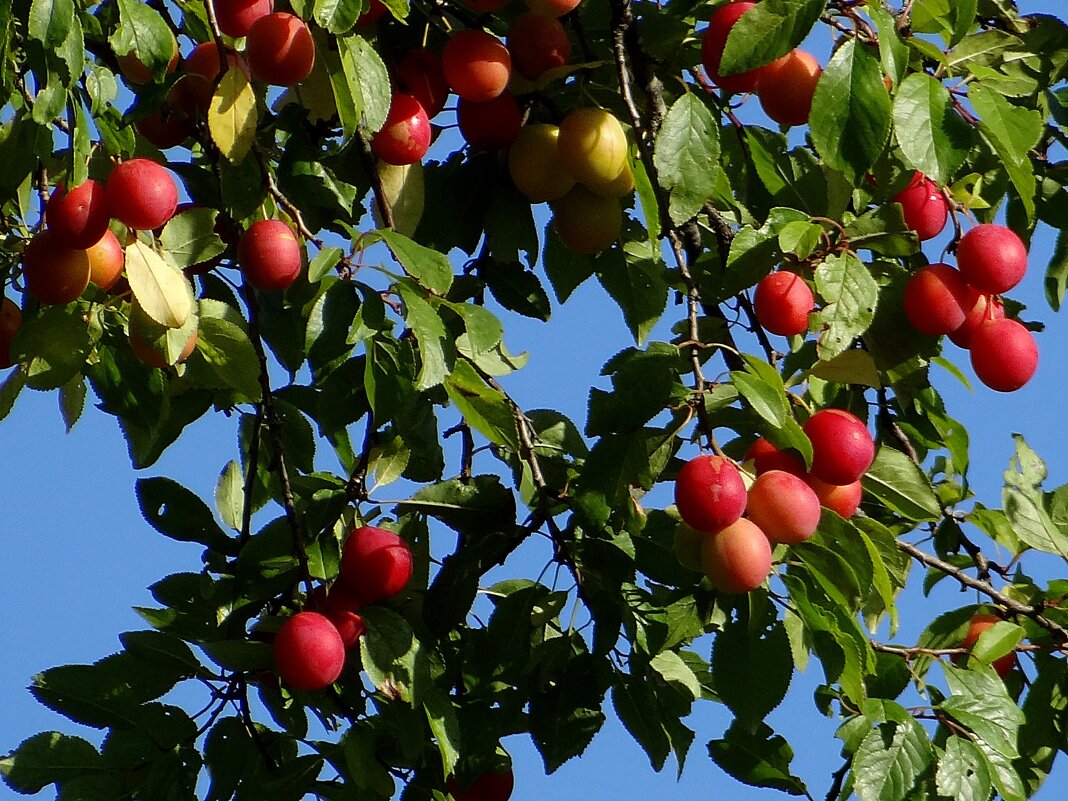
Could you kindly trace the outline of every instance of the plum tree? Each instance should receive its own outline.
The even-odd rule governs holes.
[[[982,634],[1001,620],[997,615],[987,612],[976,612],[968,622],[968,627],[965,635],[960,643],[960,647],[970,649],[974,647]],[[1017,666],[1018,661],[1015,653],[1009,653],[992,661],[991,666],[999,676],[1005,677]],[[953,658],[958,664],[965,663],[967,657],[958,655]]]
[[[96,801],[219,798],[499,801],[526,772],[596,757],[607,729],[626,731],[656,770],[705,784],[708,773],[802,798],[1024,800],[1061,785],[1067,638],[1063,561],[1068,545],[1062,458],[1047,465],[1029,442],[1056,418],[1033,413],[1036,396],[1057,397],[1058,312],[1068,296],[1064,160],[1068,25],[1051,0],[959,2],[530,0],[515,2],[21,0],[0,8],[0,366],[0,437],[16,468],[5,473],[5,559],[44,588],[72,555],[109,554],[108,581],[119,587],[128,563],[160,556],[159,576],[136,607],[146,630],[123,632],[112,655],[27,672],[5,697],[0,772],[6,790]],[[63,427],[106,425],[136,470],[135,509],[111,492],[107,518],[123,541],[95,537],[76,493],[95,483],[61,457],[55,475],[81,476],[40,504],[18,482],[54,488],[56,477],[27,474],[50,430],[41,395]],[[34,626],[82,653],[88,646],[22,603],[39,599],[14,586],[7,631],[31,655]],[[980,381],[1017,397],[983,392],[964,415],[951,379],[969,359]],[[976,611],[999,620],[966,657],[960,644]],[[37,698],[58,716],[35,736],[19,705]],[[59,528],[64,542],[44,561],[18,551]],[[838,732],[830,778],[815,752],[821,732]],[[984,663],[1014,651],[1016,666],[998,683]],[[633,775],[628,757],[601,790],[610,796]],[[1012,451],[970,420],[993,414]],[[807,751],[792,741],[810,698],[820,712],[803,725]],[[144,527],[176,542],[149,554]],[[563,798],[590,791],[580,780],[554,790]],[[1036,330],[1050,364],[1037,373]],[[809,692],[792,678],[807,663]],[[118,472],[97,455],[97,477]]]

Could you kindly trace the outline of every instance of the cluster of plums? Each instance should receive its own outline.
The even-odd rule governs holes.
[[[721,75],[719,67],[728,36],[735,23],[758,3],[746,1],[724,4],[716,9],[702,37],[701,56],[706,73],[716,86],[728,93],[756,93],[763,110],[773,120],[789,127],[808,123],[813,95],[822,70],[816,58],[806,51],[797,49],[762,67],[733,75]]]
[[[320,588],[310,600],[313,610],[299,612],[286,620],[276,635],[273,648],[276,673],[288,687],[303,691],[318,691],[334,683],[343,671],[347,650],[355,645],[365,630],[365,624],[358,611],[368,604],[388,599],[403,590],[411,577],[413,565],[411,551],[405,540],[396,533],[380,527],[362,526],[352,531],[344,542],[338,578],[327,588]]]
[[[772,544],[795,544],[805,541],[817,531],[823,505],[848,519],[857,511],[861,496],[860,478],[874,460],[875,444],[863,421],[846,410],[826,409],[814,413],[803,426],[814,451],[809,471],[799,457],[779,450],[765,439],[757,440],[746,455],[746,461],[752,461],[756,478],[748,489],[736,464],[723,455],[702,455],[686,463],[677,474],[674,490],[676,507],[685,526],[680,528],[676,548],[683,562],[701,570],[718,590],[730,593],[750,592],[764,582],[772,570]]]
[[[929,264],[919,269],[909,278],[904,295],[904,310],[911,324],[924,334],[946,335],[957,345],[969,350],[971,363],[977,377],[988,387],[1004,392],[1014,391],[1028,382],[1037,369],[1038,349],[1032,333],[1021,323],[1005,316],[1004,306],[999,296],[1018,284],[1026,272],[1028,255],[1025,245],[1011,229],[997,224],[979,224],[965,233],[957,245],[957,267],[942,263]]]

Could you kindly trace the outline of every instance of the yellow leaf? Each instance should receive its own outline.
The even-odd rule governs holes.
[[[850,349],[827,361],[818,361],[811,367],[811,374],[824,380],[842,384],[854,384],[879,388],[881,383],[873,357],[867,351]]]
[[[257,109],[255,93],[241,68],[231,67],[223,77],[211,101],[208,113],[208,124],[211,137],[223,155],[234,164],[241,162],[247,154],[254,140],[257,122]]]
[[[192,287],[182,271],[142,241],[136,240],[126,248],[126,272],[132,292],[142,310],[155,322],[165,327],[179,329],[185,325],[193,311],[194,299]]]
[[[425,195],[424,173],[421,162],[403,166],[390,165],[380,161],[378,169],[385,197],[391,207],[396,231],[406,236],[414,234],[424,211]],[[377,210],[377,205],[373,205],[374,217],[380,228],[384,225]]]

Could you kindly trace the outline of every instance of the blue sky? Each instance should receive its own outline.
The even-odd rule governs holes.
[[[0,532],[6,551],[0,563],[0,604],[6,624],[0,631],[0,754],[38,731],[56,729],[95,739],[95,735],[37,704],[25,689],[34,673],[55,665],[94,661],[118,649],[118,633],[146,627],[130,607],[153,604],[146,587],[166,574],[200,568],[199,547],[163,539],[141,520],[133,492],[135,478],[116,421],[91,407],[71,434],[65,435],[55,395],[25,391],[8,419],[0,422]],[[1068,325],[1045,305],[1042,276],[1054,247],[1049,228],[1041,228],[1032,245],[1029,274],[1011,296],[1029,305],[1028,317],[1048,324],[1039,338],[1040,360],[1037,376],[1019,392],[1004,396],[977,385],[969,392],[946,374],[937,379],[951,412],[972,432],[972,482],[980,501],[999,507],[1001,476],[1014,449],[1010,433],[1021,432],[1048,462],[1050,488],[1068,482],[1068,429],[1057,420],[1067,388],[1062,354],[1068,353]],[[774,797],[776,792],[746,788],[723,774],[705,757],[704,742],[721,735],[731,718],[722,706],[702,703],[687,724],[698,731],[685,774],[677,783],[671,762],[660,775],[652,772],[644,753],[613,718],[585,755],[546,778],[528,738],[512,738],[504,743],[515,759],[516,800],[552,797],[560,801],[667,796],[682,798],[726,797],[736,801]],[[506,383],[523,408],[557,407],[582,425],[590,383],[608,357],[631,342],[620,314],[594,282],[586,282],[547,324],[507,317],[507,343],[513,352],[530,351],[530,364]],[[822,798],[839,760],[834,721],[822,718],[812,704],[812,692],[822,675],[817,665],[797,676],[787,700],[768,720],[796,750],[795,771],[807,781],[814,796]],[[170,475],[210,501],[218,473],[236,453],[234,422],[218,414],[195,423],[146,475]],[[942,609],[975,602],[973,595],[959,593],[944,583],[929,600],[910,590],[903,611],[902,643]],[[1037,799],[1062,799],[1068,777],[1064,759]],[[1064,12],[1058,0],[1021,0],[1022,11]],[[948,355],[970,375],[965,353],[947,345]],[[516,569],[536,573],[542,564],[533,556]],[[668,307],[668,324],[683,314],[680,308]],[[1064,565],[1050,565],[1035,572],[1061,571]],[[925,249],[935,258],[939,240]],[[666,338],[667,323],[653,337]],[[12,795],[0,784],[0,799]]]

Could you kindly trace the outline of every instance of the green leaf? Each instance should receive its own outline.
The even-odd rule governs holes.
[[[28,32],[30,38],[39,41],[46,50],[52,50],[65,41],[74,23],[75,9],[73,0],[34,0],[30,3]]]
[[[782,377],[776,369],[762,360],[746,355],[746,371],[732,371],[730,375],[734,386],[756,412],[775,429],[783,429],[788,419],[792,419]]]
[[[203,671],[202,665],[188,645],[176,636],[158,631],[133,631],[120,634],[120,640],[126,650],[136,655],[142,660],[168,670],[179,678],[193,678]]]
[[[881,380],[874,359],[868,351],[853,349],[848,350],[829,360],[816,362],[810,369],[811,374],[826,381],[842,384],[853,384],[877,388],[881,387]]]
[[[920,521],[941,519],[942,508],[926,475],[906,454],[887,446],[881,446],[878,451],[872,464],[862,479],[864,490],[880,500],[893,510],[910,520]]]
[[[845,225],[843,236],[848,238],[852,250],[868,250],[874,253],[891,256],[908,256],[920,251],[919,243],[914,233],[906,227],[901,206],[895,203],[887,203],[869,211]]]
[[[333,34],[339,34],[344,33],[352,29],[364,8],[363,0],[315,0],[313,16],[316,23]]]
[[[39,316],[25,320],[19,329],[10,347],[12,357],[26,366],[19,374],[30,388],[41,390],[56,389],[68,383],[84,368],[91,346],[88,328],[82,314],[76,306],[47,306]]]
[[[645,342],[665,310],[668,293],[668,286],[663,275],[663,265],[657,254],[648,252],[648,243],[627,243],[624,247],[625,261],[599,261],[596,274],[601,284],[622,310],[627,325],[637,345]]]
[[[249,401],[256,402],[261,398],[260,367],[258,358],[247,332],[230,321],[219,318],[205,316],[200,318],[196,348],[214,379],[213,385],[232,388]]]
[[[654,770],[661,771],[670,752],[670,743],[661,719],[662,711],[657,702],[656,696],[648,682],[627,673],[618,678],[612,689],[612,700],[614,709],[626,728],[646,753]]]
[[[650,662],[650,669],[669,685],[691,700],[696,700],[701,697],[702,691],[700,683],[692,668],[682,658],[676,651],[667,650],[657,654]]]
[[[987,667],[977,670],[966,670],[945,662],[941,662],[952,695],[940,704],[941,711],[972,731],[978,740],[997,753],[1008,759],[1014,759],[1019,756],[1017,745],[1018,731],[1024,720],[1023,712],[1010,696],[1004,683],[991,668]]]
[[[909,48],[903,41],[896,27],[896,19],[877,3],[868,3],[865,10],[877,27],[880,59],[884,73],[889,76],[895,84],[899,84],[904,76],[908,65],[909,55]]]
[[[818,318],[824,329],[819,338],[817,350],[821,359],[828,360],[846,351],[855,339],[866,331],[873,321],[879,290],[878,286],[867,267],[853,253],[847,252],[840,255],[832,255],[817,267],[814,277],[817,289],[825,304],[819,313]]]
[[[88,774],[96,774],[104,770],[100,755],[92,745],[83,739],[52,731],[40,733],[22,742],[10,755],[0,758],[0,773],[8,787],[21,794],[35,794],[51,783],[58,787]]]
[[[674,222],[681,223],[696,215],[713,194],[717,181],[717,169],[711,167],[719,161],[719,124],[698,94],[686,92],[669,109],[657,134],[654,152],[654,163],[662,187],[670,193],[670,214]]]
[[[175,44],[174,36],[166,22],[157,10],[140,0],[117,0],[119,15],[119,24],[108,41],[117,55],[134,53],[139,61],[157,78],[163,75],[174,52]]]
[[[441,384],[455,363],[455,348],[448,331],[439,313],[422,295],[419,290],[406,281],[400,281],[396,286],[404,303],[406,314],[406,322],[411,329],[419,345],[421,364],[417,380],[416,388],[420,390],[427,389]]]
[[[974,142],[974,130],[955,109],[949,92],[940,81],[924,73],[912,73],[900,84],[893,100],[893,110],[895,137],[907,164],[939,184],[948,184],[965,159]]]
[[[421,245],[409,238],[389,229],[380,229],[376,233],[386,244],[408,275],[424,288],[436,294],[445,294],[452,285],[453,277],[451,265],[446,255]]]
[[[198,207],[188,209],[174,216],[165,226],[160,237],[161,242],[175,264],[182,268],[204,263],[225,251],[226,246],[214,229],[218,213],[216,209]]]
[[[178,541],[199,543],[226,555],[237,555],[237,543],[226,535],[216,522],[209,507],[192,492],[171,479],[163,477],[138,479],[135,490],[141,511],[146,521],[162,534]]]
[[[416,673],[415,667],[420,645],[407,621],[394,612],[382,607],[368,606],[360,610],[368,629],[360,639],[361,663],[371,682],[381,691],[410,702]]]
[[[788,741],[762,722],[751,732],[740,726],[733,725],[727,730],[723,739],[708,742],[709,755],[717,765],[734,778],[750,786],[772,788],[794,795],[809,795],[803,780],[789,772],[794,753]]]
[[[308,279],[310,283],[316,283],[320,281],[330,273],[345,254],[341,248],[334,246],[329,247],[325,247],[316,254],[309,264],[308,271]]]
[[[713,642],[712,666],[715,688],[721,699],[744,726],[758,723],[782,702],[789,687],[793,673],[793,662],[786,629],[780,620],[767,625],[756,625],[748,621],[740,619],[726,625]]]
[[[879,61],[869,49],[851,38],[833,55],[818,81],[813,98],[810,119],[810,134],[816,150],[829,166],[841,172],[853,182],[869,171],[886,146],[891,128],[891,102],[885,86]]]
[[[215,491],[216,506],[224,523],[235,531],[242,531],[245,502],[245,481],[240,466],[236,460],[231,460],[220,474]]]
[[[939,795],[958,801],[988,801],[992,790],[992,783],[987,764],[977,746],[969,740],[956,736],[950,736],[946,743],[944,752],[939,757],[935,780]]]
[[[1014,434],[1015,452],[1004,475],[1005,483],[1001,494],[1004,512],[1017,537],[1027,545],[1044,552],[1068,557],[1068,535],[1055,525],[1045,507],[1045,499],[1042,489],[1042,483],[1048,475],[1045,464],[1029,446],[1021,435]]]
[[[1068,232],[1063,230],[1058,233],[1054,249],[1045,273],[1044,282],[1046,298],[1050,308],[1054,311],[1060,311],[1066,293],[1068,289]]]
[[[195,311],[194,293],[188,279],[174,262],[137,238],[125,248],[126,276],[139,307],[156,323],[169,328],[180,329]]]
[[[356,118],[362,117],[364,125],[372,132],[378,131],[384,124],[389,110],[391,94],[389,73],[382,59],[369,42],[359,35],[337,38],[340,50],[343,73],[354,107]]]
[[[467,481],[452,479],[420,489],[410,498],[398,506],[399,513],[418,512],[435,517],[455,530],[469,535],[505,531],[510,531],[515,524],[516,512],[514,495],[501,484],[498,476],[482,475],[473,477]]]
[[[526,269],[518,262],[501,263],[494,260],[484,260],[479,263],[478,274],[484,281],[496,301],[504,308],[530,318],[546,321],[551,317],[551,305],[544,288],[534,272]]]
[[[1034,221],[1036,185],[1034,171],[1029,155],[1029,150],[1037,144],[1044,130],[1042,115],[1038,111],[1013,105],[1001,94],[980,84],[974,84],[969,87],[968,97],[978,114],[980,130],[999,157],[1022,202],[1029,221]]]
[[[902,801],[910,796],[920,778],[925,774],[933,759],[933,751],[926,732],[918,722],[911,718],[900,722],[885,722],[873,728],[863,740],[854,757],[852,768],[856,793],[860,801]]]
[[[471,365],[466,360],[460,360],[445,381],[445,387],[450,399],[470,425],[493,443],[519,451],[519,441],[513,409],[501,392],[489,386]]]
[[[720,71],[724,76],[744,72],[762,66],[784,55],[799,45],[809,33],[826,7],[825,0],[763,0],[739,19],[731,29],[720,61]]]
[[[981,633],[971,650],[971,657],[984,664],[990,664],[997,659],[1013,652],[1016,646],[1021,642],[1025,635],[1023,627],[1008,621],[1000,621]]]
[[[583,653],[568,659],[563,669],[557,674],[553,683],[530,697],[530,731],[535,744],[542,756],[546,772],[550,774],[571,758],[581,755],[604,723],[605,716],[601,709],[607,682],[604,677],[604,668],[591,655]]]
[[[68,435],[83,413],[87,391],[87,387],[83,376],[77,373],[72,379],[60,388],[60,409]]]

